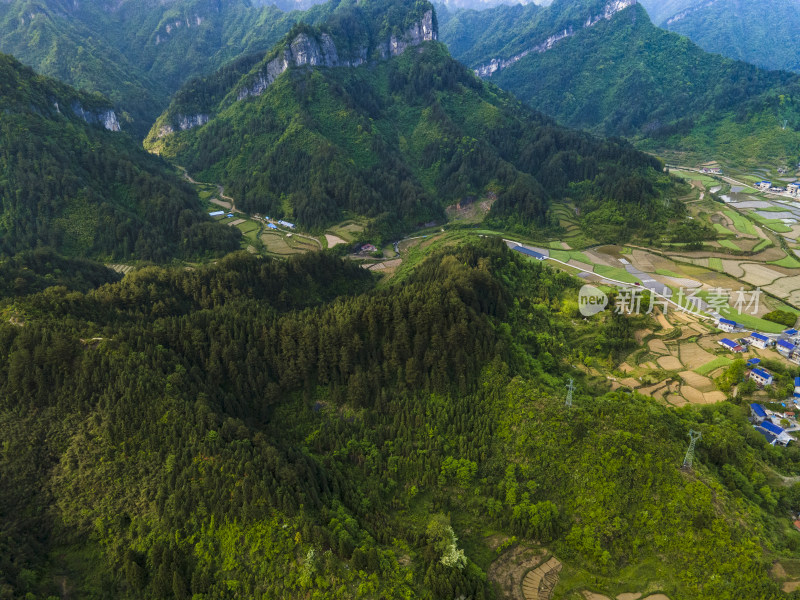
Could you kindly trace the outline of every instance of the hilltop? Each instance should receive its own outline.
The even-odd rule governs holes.
[[[274,48],[257,59],[243,59],[211,77],[193,81],[177,94],[169,109],[159,118],[145,141],[146,147],[186,167],[200,179],[222,182],[244,211],[291,219],[311,229],[341,220],[346,212],[372,218],[374,235],[395,235],[420,223],[443,221],[445,207],[471,195],[496,194],[488,219],[497,226],[546,229],[559,226],[550,213],[551,203],[569,198],[586,219],[612,225],[618,235],[663,231],[670,219],[682,215],[680,202],[667,211],[661,197],[675,193],[659,162],[636,151],[623,142],[611,142],[558,127],[553,122],[480,79],[451,58],[437,39],[436,13],[428,2],[395,2],[388,10],[383,3],[365,2],[355,6],[341,5],[320,26],[298,25]]]
[[[797,103],[798,77],[787,72],[768,71],[706,52],[687,39],[653,26],[644,8],[633,0],[586,2],[561,0],[544,9],[496,8],[484,22],[481,13],[454,13],[442,30],[442,40],[459,49],[466,32],[481,30],[481,45],[454,54],[478,73],[566,125],[585,128],[604,135],[621,135],[629,138],[645,149],[672,150],[697,157],[712,154],[728,161],[753,164],[771,160],[794,163],[800,147],[800,107]]]
[[[246,0],[215,1],[209,0],[141,0],[65,2],[61,0],[12,0],[0,3],[0,51],[10,54],[42,73],[59,79],[80,89],[101,93],[112,101],[123,127],[137,137],[143,137],[157,116],[168,105],[170,96],[188,79],[212,72],[233,59],[254,52],[263,52],[277,42],[302,15],[308,21],[318,18],[327,10],[325,6],[316,7],[305,13],[285,13],[273,6],[255,6]]]
[[[115,258],[164,261],[176,256],[186,257],[235,249],[239,244],[234,234],[215,226],[201,212],[196,193],[173,173],[169,164],[145,152],[119,128],[118,119],[109,101],[98,95],[80,92],[52,79],[38,75],[9,56],[0,55],[0,192],[3,201],[0,211],[0,252],[9,256],[45,245],[69,256],[109,259]]]
[[[675,2],[663,2],[659,0],[640,0],[655,24],[690,38],[705,50],[748,62],[767,69],[779,69],[800,72],[800,51],[797,46],[797,32],[800,27],[800,16],[797,2],[793,0],[752,0],[745,2],[734,0],[679,0]]]

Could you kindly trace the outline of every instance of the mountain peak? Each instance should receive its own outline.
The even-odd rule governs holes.
[[[326,22],[319,26],[313,26],[303,23],[296,24],[273,49],[257,62],[242,60],[239,81],[232,87],[223,87],[213,96],[203,93],[204,102],[199,101],[188,93],[179,92],[167,112],[158,121],[148,137],[150,141],[205,124],[214,111],[233,102],[260,95],[287,69],[295,67],[352,67],[401,55],[410,47],[438,39],[438,26],[433,5],[426,1],[397,0],[388,3],[371,0],[354,6],[341,5]],[[187,89],[192,90],[195,86],[189,85]]]

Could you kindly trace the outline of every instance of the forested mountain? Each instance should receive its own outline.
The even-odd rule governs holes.
[[[495,191],[499,196],[489,215],[494,223],[504,227],[545,228],[553,226],[549,211],[550,202],[568,197],[578,204],[586,217],[615,222],[613,235],[645,234],[663,228],[670,217],[680,215],[680,202],[667,211],[661,197],[672,192],[659,161],[637,152],[624,143],[605,141],[555,126],[550,120],[520,104],[516,99],[483,82],[450,57],[436,38],[436,15],[427,2],[365,2],[355,6],[341,5],[321,27],[296,26],[277,47],[257,60],[244,58],[211,77],[192,82],[179,92],[167,112],[159,118],[146,140],[147,147],[187,167],[201,179],[222,181],[244,210],[295,220],[311,229],[341,220],[344,211],[373,217],[377,232],[399,232],[421,222],[443,219],[443,208],[468,195]]]
[[[752,63],[764,68],[800,71],[800,49],[797,42],[800,29],[800,2],[796,0],[683,0],[668,3],[661,0],[640,0],[654,22],[660,26],[687,36],[705,50]]]
[[[287,14],[272,6],[254,6],[247,0],[169,0],[124,0],[120,1],[86,0],[75,2],[64,0],[11,0],[0,4],[0,52],[11,54],[43,74],[50,75],[81,89],[100,92],[113,101],[120,115],[123,127],[139,137],[143,137],[157,116],[168,104],[170,95],[191,77],[211,72],[240,55],[269,49],[296,21],[299,14]],[[319,7],[302,16],[310,23],[327,9]]]
[[[178,178],[167,163],[146,153],[126,134],[118,131],[116,116],[108,100],[100,96],[77,91],[52,79],[38,75],[9,56],[0,55],[0,246],[0,253],[8,256],[43,246],[52,248],[63,254],[101,259],[122,258],[163,261],[176,256],[185,257],[229,251],[238,247],[237,235],[228,228],[218,227],[200,212],[199,200],[193,189]]]
[[[241,253],[193,271],[147,268],[86,294],[59,287],[4,303],[0,337],[0,590],[8,598],[64,596],[88,599],[335,598],[497,598],[485,571],[496,556],[484,536],[515,535],[509,544],[538,540],[571,565],[571,584],[592,587],[640,572],[674,600],[784,597],[768,574],[772,558],[797,548],[800,536],[781,515],[800,508],[800,487],[766,482],[771,468],[794,474],[800,470],[800,450],[770,448],[745,420],[746,408],[731,403],[671,410],[645,397],[608,392],[605,378],[589,379],[568,364],[617,353],[633,344],[633,323],[618,314],[575,320],[577,279],[517,257],[497,240],[434,254],[398,285],[374,290],[370,272],[319,252],[282,262]],[[692,474],[679,470],[689,428],[704,432]],[[567,376],[579,379],[573,409],[566,416],[562,390]]]
[[[797,77],[785,72],[769,72],[704,51],[686,38],[654,27],[643,7],[630,0],[586,2],[559,0],[546,9],[498,7],[487,13],[463,11],[452,14],[442,27],[442,40],[459,51],[453,54],[492,81],[562,123],[609,135],[624,135],[651,149],[677,149],[695,155],[709,154],[739,162],[773,160],[797,161],[800,150],[800,84]]]

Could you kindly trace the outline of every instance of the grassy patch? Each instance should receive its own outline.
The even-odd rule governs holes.
[[[750,220],[738,212],[730,209],[723,209],[722,212],[732,220],[735,228],[742,233],[748,235],[756,236],[757,233],[753,224]]]
[[[709,258],[709,267],[710,269],[722,272],[723,270],[722,260],[719,258]]]
[[[603,265],[596,265],[593,271],[599,275],[620,281],[634,284],[639,283],[639,279],[627,272],[624,268],[618,267],[614,267]]]
[[[705,376],[712,372],[718,368],[722,367],[726,367],[734,361],[730,358],[725,356],[720,356],[707,363],[693,370],[696,373]]]
[[[754,252],[758,252],[772,245],[771,241],[767,239],[763,239],[751,250]]]
[[[800,268],[800,261],[794,255],[788,255],[782,259],[778,261],[769,262],[768,264],[788,268]]]
[[[728,239],[720,239],[722,240],[718,240],[718,242],[722,247],[730,249],[737,251],[741,250],[734,242]]]

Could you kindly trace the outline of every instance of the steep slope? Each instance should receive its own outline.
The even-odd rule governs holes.
[[[317,253],[281,262],[240,254],[194,270],[149,268],[93,292],[65,296],[56,288],[13,302],[24,328],[0,321],[0,587],[8,597],[55,597],[135,599],[418,598],[425,600],[497,598],[490,563],[505,549],[496,542],[514,536],[511,553],[541,543],[568,566],[570,586],[602,592],[657,590],[676,600],[785,598],[768,574],[774,558],[796,556],[797,539],[787,515],[800,509],[800,486],[782,486],[772,468],[794,476],[800,469],[797,449],[770,447],[746,420],[746,407],[729,403],[675,410],[639,395],[607,392],[608,383],[569,366],[591,358],[599,370],[609,354],[633,345],[633,326],[626,318],[605,313],[588,321],[573,316],[578,279],[521,259],[497,240],[436,253],[399,285],[373,290],[370,274],[353,263]],[[692,472],[679,470],[689,428],[703,432]],[[578,382],[572,410],[565,414],[563,392],[568,376]]]
[[[710,154],[738,162],[760,162],[772,160],[795,162],[800,149],[800,85],[797,77],[785,72],[771,72],[705,52],[687,39],[654,27],[643,8],[632,0],[593,3],[560,0],[547,9],[536,12],[530,22],[518,23],[509,9],[510,19],[494,18],[501,31],[496,35],[483,35],[484,40],[499,39],[498,44],[481,47],[482,57],[466,49],[461,57],[476,71],[566,125],[587,128],[603,134],[628,136],[649,149],[663,148],[687,151],[696,156]],[[525,31],[505,40],[508,31]],[[456,47],[460,44],[456,31],[451,29]],[[473,27],[480,27],[480,22],[473,19]]]
[[[187,256],[237,248],[237,240],[232,233],[216,226],[200,213],[196,193],[169,171],[168,165],[144,152],[125,133],[120,133],[116,116],[108,101],[100,96],[79,92],[51,79],[38,75],[9,56],[0,56],[0,253],[13,254],[41,246],[49,246],[65,254],[98,258],[135,258],[147,260],[165,260],[178,255]]]
[[[666,4],[658,0],[639,0],[648,11],[655,24],[688,37],[705,50],[754,64],[766,69],[781,69],[800,72],[800,49],[797,42],[800,25],[800,3],[796,0],[684,0],[674,5]]]
[[[292,25],[298,16],[284,13],[273,7],[254,7],[246,0],[219,2],[212,0],[124,0],[120,2],[89,0],[74,3],[61,0],[12,0],[0,3],[0,51],[12,54],[41,73],[55,77],[81,89],[100,92],[115,103],[124,127],[139,137],[143,137],[157,116],[167,105],[171,94],[188,78],[210,72],[243,53],[268,50]],[[316,13],[324,13],[326,7],[317,7],[303,18],[313,22]]]
[[[428,3],[394,3],[387,11],[402,17],[387,26],[385,3],[366,2],[354,7],[340,7],[321,28],[297,27],[278,46],[256,63],[247,61],[183,89],[150,132],[145,145],[204,177],[224,182],[241,206],[254,212],[294,219],[307,227],[323,227],[350,212],[373,218],[376,233],[398,233],[416,224],[443,218],[443,208],[471,194],[498,193],[490,216],[499,226],[553,228],[549,210],[551,201],[569,197],[583,208],[585,216],[609,202],[615,203],[629,232],[653,231],[681,212],[680,202],[665,212],[660,197],[669,188],[658,162],[622,144],[606,142],[561,128],[480,80],[450,57],[436,41],[436,17]]]

